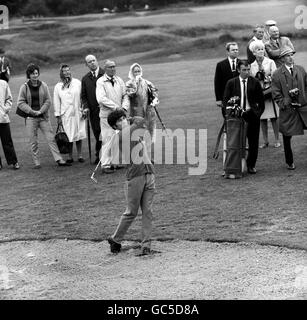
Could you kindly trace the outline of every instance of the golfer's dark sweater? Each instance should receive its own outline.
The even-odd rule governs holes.
[[[145,122],[144,118],[138,117],[133,117],[131,125],[124,128],[119,134],[119,144],[125,163],[129,163],[126,174],[127,180],[130,180],[138,176],[141,176],[147,174],[154,174],[154,167],[149,158],[147,154],[146,147],[145,143],[142,141],[143,135],[145,131]],[[126,145],[123,146],[123,141],[125,144],[125,138],[130,137],[130,148]],[[141,163],[135,163],[137,160],[140,160],[141,157],[142,159]],[[138,159],[134,155],[136,151]],[[127,143],[129,143],[129,139],[127,139]],[[138,128],[140,130],[135,132]],[[138,134],[135,136],[134,132]],[[131,136],[133,139],[132,141]]]

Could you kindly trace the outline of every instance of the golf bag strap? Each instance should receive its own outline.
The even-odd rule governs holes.
[[[224,121],[220,129],[218,134],[216,143],[214,151],[213,156],[214,159],[218,159],[219,154],[218,150],[221,138],[224,131],[225,125],[225,121]]]

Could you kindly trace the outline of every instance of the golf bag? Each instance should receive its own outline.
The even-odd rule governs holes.
[[[224,160],[224,164],[225,178],[241,178],[246,172],[246,162],[245,158],[246,148],[246,124],[243,118],[238,116],[230,115],[226,115],[225,125],[226,137],[226,147]]]

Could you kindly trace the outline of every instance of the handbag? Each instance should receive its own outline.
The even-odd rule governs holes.
[[[30,115],[22,110],[18,107],[17,106],[16,113],[16,114],[20,116],[21,117],[26,118],[30,116]]]
[[[70,152],[70,143],[67,135],[64,130],[62,123],[60,124],[58,124],[58,125],[55,136],[55,140],[61,154],[66,154]]]

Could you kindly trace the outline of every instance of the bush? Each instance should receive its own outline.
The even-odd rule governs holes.
[[[50,15],[50,11],[46,5],[45,0],[29,0],[27,4],[25,6],[21,11],[21,13],[25,16],[46,16]]]

